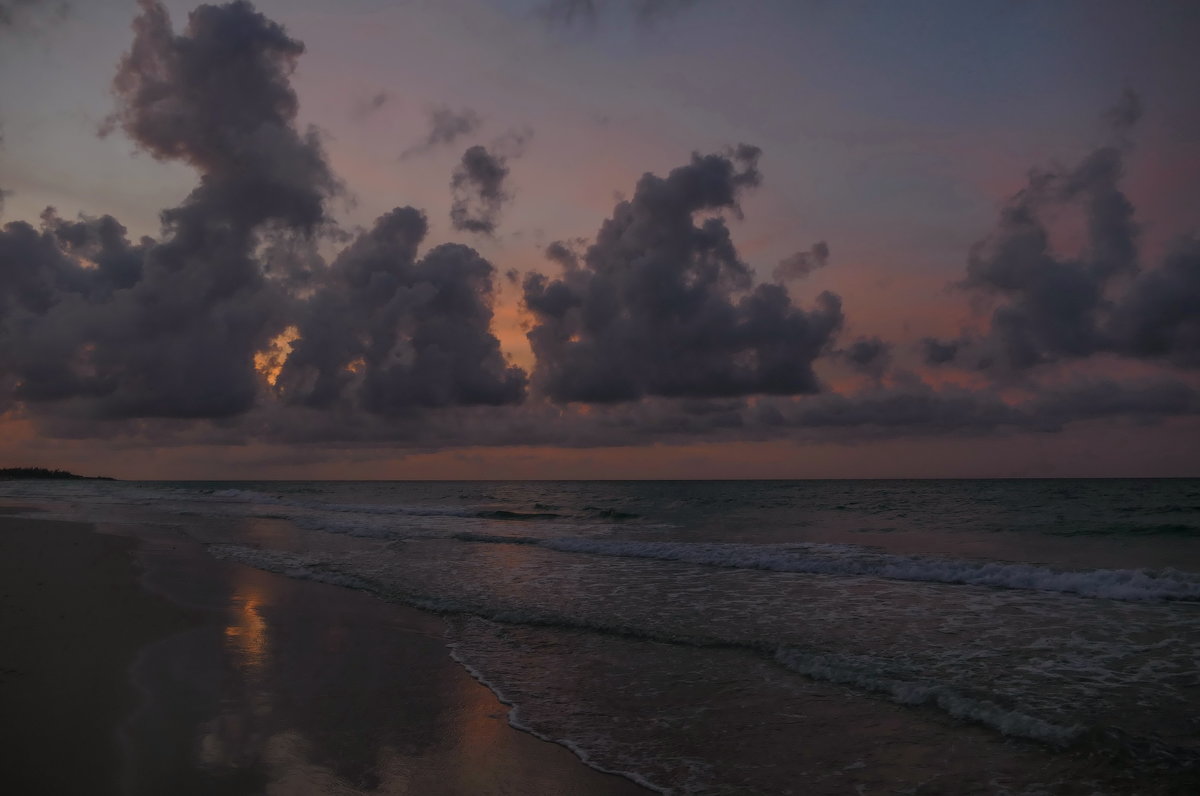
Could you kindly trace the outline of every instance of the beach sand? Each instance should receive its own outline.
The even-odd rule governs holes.
[[[339,587],[291,579],[211,559],[199,547],[172,535],[140,541],[95,531],[86,525],[9,516],[0,519],[0,708],[0,780],[11,793],[252,794],[646,794],[627,779],[591,770],[564,748],[513,729],[506,722],[507,708],[448,656],[440,618]]]
[[[160,598],[148,594],[138,586],[132,552],[134,541],[91,533],[87,526],[72,523],[0,517],[0,704],[0,779],[8,793],[116,793],[121,768],[116,728],[135,698],[126,674],[139,649],[149,641],[189,627],[188,616]]]

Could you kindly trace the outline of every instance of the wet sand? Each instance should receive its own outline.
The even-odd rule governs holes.
[[[132,552],[134,541],[91,533],[86,525],[0,516],[0,658],[0,779],[9,793],[119,793],[120,755],[116,729],[136,697],[126,673],[143,644],[190,626],[186,613],[139,588]]]
[[[439,617],[387,603],[353,590],[283,577],[212,559],[197,546],[168,533],[139,541],[96,532],[80,524],[0,516],[0,692],[1,781],[9,793],[232,794],[646,794],[629,780],[591,770],[564,748],[515,730],[506,723],[507,708],[449,658]]]

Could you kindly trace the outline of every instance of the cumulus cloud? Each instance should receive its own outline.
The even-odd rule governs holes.
[[[429,110],[429,130],[424,141],[403,151],[400,157],[404,159],[424,153],[443,145],[451,145],[460,138],[478,130],[482,124],[482,118],[473,110],[466,108],[456,111],[447,106],[437,106]]]
[[[646,173],[639,182],[632,199],[620,202],[580,260],[565,246],[551,247],[549,254],[565,266],[562,276],[554,279],[532,272],[524,282],[524,304],[536,320],[528,336],[537,359],[534,385],[556,401],[618,402],[636,400],[645,396],[692,397],[811,393],[819,389],[812,363],[830,343],[843,321],[839,297],[822,293],[812,311],[798,308],[783,285],[754,283],[752,270],[739,258],[724,220],[714,213],[737,210],[741,193],[759,184],[758,149],[743,144],[727,155],[694,155],[691,162],[662,177]]]
[[[131,49],[122,59],[114,85],[119,107],[113,119],[139,147],[160,159],[182,160],[198,169],[203,179],[180,206],[163,211],[163,240],[128,241],[123,227],[109,216],[67,222],[47,213],[40,230],[20,221],[6,226],[0,248],[10,272],[2,316],[7,325],[1,356],[18,398],[31,402],[68,402],[85,414],[112,417],[137,416],[215,417],[236,415],[252,406],[258,385],[252,355],[280,326],[286,298],[259,266],[253,254],[264,237],[274,231],[314,235],[326,218],[324,203],[337,190],[315,133],[296,129],[297,101],[288,79],[303,46],[244,2],[195,9],[182,36],[175,34],[162,4],[143,0]]]
[[[925,340],[927,362],[954,362],[1001,375],[1019,373],[1039,365],[1111,353],[1140,358],[1157,358],[1188,366],[1200,365],[1200,266],[1195,239],[1181,241],[1160,267],[1142,271],[1139,261],[1139,230],[1133,207],[1121,186],[1133,128],[1142,114],[1137,95],[1127,92],[1106,115],[1113,141],[1089,153],[1075,167],[1034,170],[1025,187],[1007,202],[994,233],[971,249],[963,288],[990,299],[995,306],[985,335],[948,341]],[[1062,254],[1053,246],[1052,219],[1073,209],[1083,216],[1085,243],[1079,254]]]
[[[455,244],[438,245],[419,260],[415,254],[428,229],[422,213],[406,206],[379,217],[372,228],[358,236],[333,262],[326,284],[301,308],[298,334],[277,382],[285,401],[325,409],[350,398],[350,404],[383,415],[410,413],[415,408],[517,403],[524,399],[525,372],[506,363],[491,329],[494,267],[470,248]]]
[[[1200,241],[1182,240],[1152,269],[1139,264],[1138,225],[1120,183],[1141,106],[1131,93],[1107,116],[1112,139],[1073,166],[1043,169],[1005,206],[996,230],[969,253],[964,288],[993,302],[993,314],[978,334],[922,342],[927,361],[1023,377],[1004,390],[933,385],[891,367],[897,344],[872,336],[841,344],[842,302],[829,292],[801,301],[799,280],[829,261],[824,241],[783,261],[764,283],[737,251],[727,220],[762,179],[754,146],[694,157],[665,175],[646,174],[601,224],[594,240],[556,241],[545,250],[554,272],[525,274],[520,286],[534,361],[531,373],[508,362],[492,329],[498,273],[467,245],[429,242],[427,219],[417,208],[397,207],[353,235],[336,231],[326,208],[340,190],[315,131],[300,129],[291,75],[304,46],[246,2],[199,6],[177,34],[160,2],[141,0],[131,48],[119,64],[111,126],[152,157],[189,164],[200,180],[180,205],[164,210],[159,236],[135,239],[108,214],[67,219],[49,208],[37,223],[13,221],[0,228],[0,411],[23,411],[48,435],[120,437],[127,444],[269,441],[422,447],[517,444],[608,445],[698,439],[854,438],[1056,430],[1078,420],[1125,417],[1144,422],[1200,413],[1200,397],[1185,377],[1072,380],[1038,367],[1096,356],[1158,361],[1165,369],[1200,366]],[[490,234],[511,194],[509,165],[528,136],[516,133],[467,150],[454,175],[458,229]],[[1081,213],[1085,242],[1078,253],[1062,254],[1051,245],[1053,220],[1064,207]],[[477,117],[446,111],[423,145],[448,145],[478,128]],[[821,358],[872,377],[855,393],[821,389]]]
[[[1180,366],[1194,368],[1200,367],[1200,240],[1194,237],[1180,241],[1168,255],[1161,266],[1145,273],[1135,282],[1114,310],[1110,326],[1113,339],[1117,341],[1120,352],[1133,357],[1148,359],[1163,359]]]
[[[451,178],[452,203],[450,211],[450,217],[453,229],[490,235],[495,232],[501,210],[512,197],[506,185],[509,174],[508,157],[481,145],[475,145],[465,151]]]

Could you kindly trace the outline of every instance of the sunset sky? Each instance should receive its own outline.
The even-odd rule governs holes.
[[[219,5],[123,0],[0,0],[0,466],[41,465],[130,478],[522,478],[1200,476],[1200,5],[1193,2],[706,0],[267,0]]]

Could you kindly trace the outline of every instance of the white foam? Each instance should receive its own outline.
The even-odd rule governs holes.
[[[1166,600],[1200,600],[1200,575],[1174,570],[1062,570],[1037,565],[884,554],[849,545],[758,545],[630,541],[578,538],[561,538],[539,542],[541,546],[564,552],[674,561],[715,566],[808,574],[870,576],[889,579],[1071,593],[1083,596],[1129,601]]]
[[[465,669],[475,680],[489,689],[501,703],[509,707],[507,715],[507,723],[515,729],[529,734],[542,740],[565,747],[586,765],[602,773],[619,776],[628,779],[649,790],[669,796],[673,791],[657,784],[637,773],[608,768],[596,762],[591,754],[578,744],[567,738],[556,738],[540,732],[530,725],[521,720],[517,703],[505,695],[501,689],[478,669],[467,661],[459,652],[457,643],[447,644],[450,651],[450,657]]]
[[[446,598],[409,594],[385,589],[367,579],[330,569],[331,560],[318,555],[277,552],[231,545],[213,545],[208,548],[217,556],[286,575],[372,591],[422,609],[443,613],[469,614],[500,623],[578,629],[675,644],[733,646],[764,654],[793,671],[813,679],[848,685],[886,696],[903,705],[931,705],[956,718],[978,722],[1008,735],[1059,745],[1067,745],[1081,734],[1081,727],[1056,725],[1020,710],[1002,707],[991,700],[969,696],[939,682],[911,680],[888,673],[883,663],[869,658],[811,652],[765,640],[758,641],[678,636],[650,629],[597,623],[568,616],[555,616],[536,611],[504,609],[498,610]],[[494,688],[502,702],[510,703]],[[491,687],[482,677],[476,677]]]
[[[1082,734],[1082,728],[1077,726],[1066,727],[1051,723],[1016,709],[1007,709],[985,699],[977,699],[958,693],[944,684],[903,680],[880,673],[876,667],[861,661],[823,654],[816,654],[793,648],[781,647],[774,653],[775,660],[792,670],[814,679],[855,686],[870,691],[886,695],[898,703],[908,705],[934,705],[953,717],[982,723],[1006,735],[1026,738],[1062,746],[1069,744]]]

